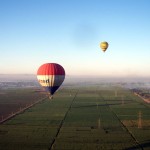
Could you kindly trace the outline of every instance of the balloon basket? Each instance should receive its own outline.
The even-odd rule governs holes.
[[[49,99],[52,100],[53,98],[53,96],[49,96]]]

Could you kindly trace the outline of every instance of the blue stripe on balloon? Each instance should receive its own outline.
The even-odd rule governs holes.
[[[48,91],[52,96],[55,92],[59,87],[60,86],[54,86],[52,87],[43,87],[47,90],[45,91]]]

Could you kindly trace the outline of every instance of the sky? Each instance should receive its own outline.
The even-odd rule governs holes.
[[[39,66],[45,63],[57,63],[63,66],[67,75],[80,75],[106,77],[104,76],[115,77],[121,76],[126,77],[150,77],[150,1],[148,0],[0,0],[0,74],[36,74]],[[100,50],[99,43],[106,40],[110,45],[105,53]]]

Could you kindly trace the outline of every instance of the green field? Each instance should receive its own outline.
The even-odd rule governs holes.
[[[37,104],[33,107],[20,114],[0,125],[0,150],[46,150],[50,149],[59,150],[85,150],[118,149],[142,149],[146,150],[150,149],[150,114],[149,105],[136,96],[130,91],[117,86],[99,85],[94,86],[90,85],[91,86],[73,87],[64,87],[57,92],[52,100],[46,99],[42,102]]]

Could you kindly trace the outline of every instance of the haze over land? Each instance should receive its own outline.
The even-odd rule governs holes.
[[[115,78],[110,77],[106,77],[90,76],[66,76],[63,85],[66,86],[71,85],[69,86],[84,85],[82,86],[91,85],[108,84],[118,84],[124,87],[131,88],[141,87],[142,88],[150,88],[150,78],[134,77],[127,78],[123,77],[113,77]],[[7,86],[5,87],[40,87],[39,83],[38,83],[36,75],[32,74],[0,74],[0,84],[3,89],[4,85],[5,84],[1,84],[5,82],[5,83]],[[11,83],[12,81],[13,83],[13,84]],[[18,83],[19,81],[19,85]]]
[[[66,75],[64,83],[65,82],[74,82],[74,80],[78,80],[79,82],[90,81],[88,82],[93,81],[110,82],[149,82],[150,80],[150,78],[148,77],[126,77],[118,76],[116,77],[95,76],[78,75]],[[0,74],[0,82],[5,81],[5,82],[14,81],[37,81],[37,76],[33,74]]]

